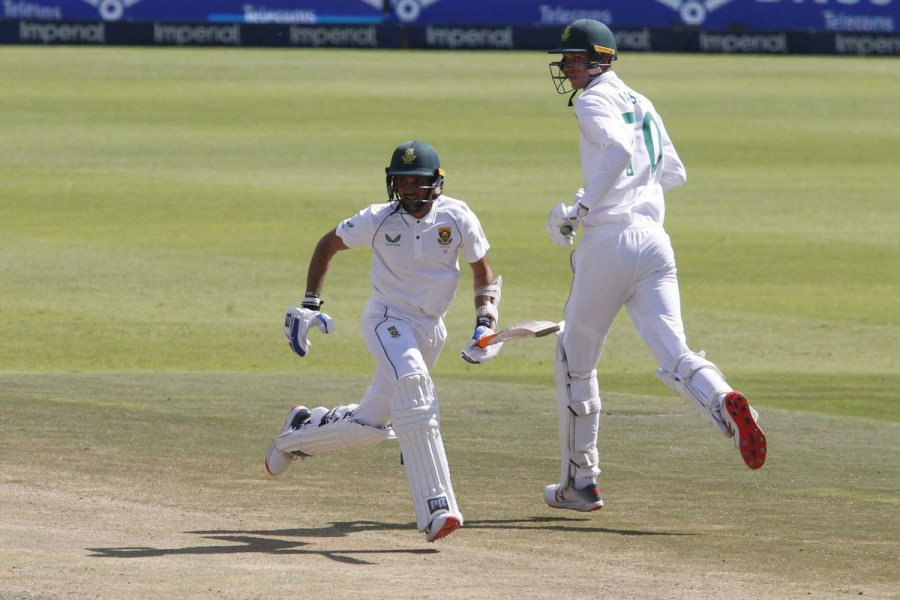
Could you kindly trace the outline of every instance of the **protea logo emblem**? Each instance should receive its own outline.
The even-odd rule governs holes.
[[[564,31],[561,37],[561,41],[564,42],[568,41],[569,38],[571,34],[571,26],[568,26]]]
[[[106,21],[117,21],[123,17],[125,9],[136,4],[142,0],[82,0],[85,2],[97,8],[102,19]]]
[[[713,11],[733,1],[734,0],[656,0],[657,2],[678,12],[681,19],[686,25],[702,25],[705,21],[708,13]]]
[[[400,21],[404,23],[411,23],[416,21],[419,17],[423,8],[427,8],[441,0],[393,0],[391,3],[395,13]],[[377,10],[382,10],[385,5],[384,0],[361,0]]]
[[[438,242],[440,246],[445,246],[449,245],[452,241],[451,234],[451,227],[438,227]]]
[[[411,147],[406,149],[401,159],[404,164],[409,165],[413,164],[417,158],[415,152],[414,148]]]

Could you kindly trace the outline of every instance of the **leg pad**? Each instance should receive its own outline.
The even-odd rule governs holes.
[[[274,438],[275,447],[283,452],[312,456],[347,449],[364,449],[373,447],[385,440],[395,438],[394,432],[389,428],[376,428],[353,421],[352,413],[347,413],[343,418],[329,422],[324,419],[320,419],[321,425],[314,419],[305,426],[282,434]]]
[[[415,510],[418,531],[430,531],[430,525],[436,517],[448,512],[459,517],[459,525],[462,521],[450,480],[449,468],[439,428],[439,409],[432,382],[427,374],[418,373],[399,378],[391,404],[391,421],[401,449],[405,471]]]

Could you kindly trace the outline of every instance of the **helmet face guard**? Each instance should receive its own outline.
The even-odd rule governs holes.
[[[547,52],[551,54],[584,54],[589,58],[582,63],[586,69],[591,70],[610,65],[613,60],[617,60],[617,43],[614,35],[608,27],[599,21],[587,19],[579,19],[567,27],[562,33],[559,46]],[[549,63],[551,78],[559,94],[567,94],[575,91],[564,71],[565,66],[574,64],[562,60]],[[591,74],[591,78],[600,74]]]
[[[416,204],[435,201],[443,192],[444,178],[445,173],[440,167],[439,159],[435,150],[430,145],[417,141],[410,141],[402,144],[396,148],[392,156],[390,165],[385,169],[386,175],[386,185],[389,201],[398,201],[406,207],[401,197],[395,178],[401,176],[429,177],[431,182],[418,188],[430,190],[427,198],[418,200]]]
[[[551,79],[554,83],[558,94],[569,94],[576,91],[563,69],[569,65],[578,64],[561,60],[549,63],[550,73]],[[594,69],[609,65],[615,58],[607,59],[610,55],[606,54],[595,54],[591,58],[580,63],[588,70]],[[590,75],[591,79],[597,75]]]

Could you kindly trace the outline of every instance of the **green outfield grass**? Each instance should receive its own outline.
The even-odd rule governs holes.
[[[415,531],[396,446],[314,460],[277,481],[264,478],[261,462],[270,437],[294,402],[330,405],[357,400],[373,368],[357,326],[368,291],[368,253],[357,251],[337,255],[322,296],[338,327],[302,360],[289,351],[281,332],[282,311],[302,298],[309,255],[321,235],[361,207],[384,199],[384,169],[396,144],[415,137],[436,146],[447,173],[446,193],[466,200],[477,212],[492,244],[491,263],[505,281],[501,320],[560,319],[570,280],[568,254],[545,238],[545,215],[580,185],[577,127],[565,97],[555,94],[542,53],[80,48],[6,47],[0,53],[0,505],[0,598],[268,597],[474,598],[537,597],[696,598],[897,598],[900,506],[900,209],[897,204],[900,88],[897,60],[624,54],[615,68],[627,82],[653,99],[688,169],[688,184],[668,195],[667,227],[675,243],[689,344],[705,351],[760,410],[772,448],[766,468],[751,473],[704,418],[653,378],[653,361],[623,313],[610,337],[600,372],[604,401],[601,448],[607,509],[589,517],[547,510],[539,492],[558,475],[551,339],[509,344],[497,360],[474,368],[457,358],[474,321],[468,272],[446,320],[451,339],[433,375],[441,398],[445,441],[467,526],[441,546],[427,546]]]

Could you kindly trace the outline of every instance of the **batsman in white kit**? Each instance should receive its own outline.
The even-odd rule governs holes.
[[[597,446],[601,400],[596,370],[609,330],[622,305],[660,367],[656,374],[674,392],[696,405],[735,444],[748,468],[759,469],[766,459],[767,441],[757,422],[758,415],[742,394],[731,387],[719,369],[701,353],[691,352],[685,340],[675,259],[670,239],[663,226],[665,213],[664,192],[685,183],[687,174],[661,119],[650,100],[627,86],[611,68],[617,57],[616,38],[606,25],[592,19],[579,19],[563,30],[559,46],[548,53],[562,54],[562,60],[550,63],[551,75],[559,93],[569,95],[578,122],[583,183],[570,205],[561,202],[548,214],[547,229],[552,240],[561,247],[572,246],[578,229],[583,233],[572,257],[573,281],[564,311],[565,327],[558,335],[555,382],[557,387],[561,462],[560,483],[546,486],[543,497],[550,507],[588,512],[604,507],[597,480],[601,471]]]
[[[330,261],[337,252],[359,247],[372,249],[371,293],[362,318],[363,337],[377,365],[370,385],[357,404],[340,405],[334,408],[295,406],[289,413],[280,434],[274,437],[266,458],[266,469],[272,476],[284,473],[297,458],[313,457],[344,449],[368,449],[388,439],[397,439],[419,529],[430,543],[447,536],[464,524],[457,504],[440,430],[439,404],[430,373],[440,354],[448,333],[442,320],[455,294],[460,273],[459,258],[465,260],[472,269],[476,325],[474,334],[462,350],[462,358],[476,365],[497,355],[503,343],[480,348],[477,339],[494,334],[498,319],[501,279],[493,276],[487,256],[489,245],[476,214],[463,201],[443,195],[444,177],[436,151],[426,143],[411,140],[395,148],[385,174],[389,202],[368,206],[324,235],[318,243],[309,265],[305,298],[300,307],[291,307],[286,314],[285,333],[292,349],[303,358],[310,350],[308,334],[314,328],[327,335],[335,329],[332,318],[321,311],[321,293]]]

